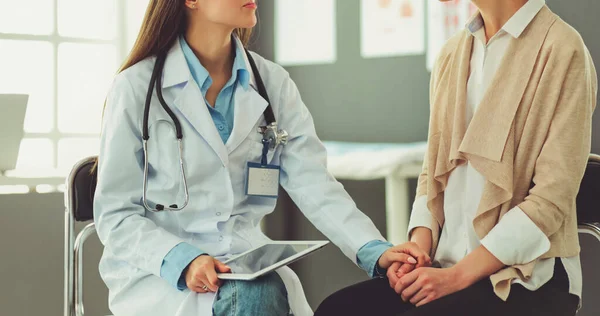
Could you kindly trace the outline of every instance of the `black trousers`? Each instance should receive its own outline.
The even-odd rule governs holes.
[[[579,302],[579,298],[569,293],[569,283],[567,275],[561,260],[556,260],[554,275],[552,279],[536,291],[530,291],[518,284],[513,284],[509,298],[505,303],[494,294],[491,282],[487,278],[459,292],[444,297],[417,308],[411,304],[403,302],[400,296],[390,287],[387,279],[374,279],[345,288],[333,294],[324,301],[316,311],[315,316],[343,315],[348,316],[358,315],[397,316],[431,316],[448,315],[471,316],[530,316],[534,315],[555,316],[574,316]]]

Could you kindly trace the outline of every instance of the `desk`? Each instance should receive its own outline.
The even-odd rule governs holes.
[[[390,144],[324,142],[328,155],[328,168],[334,177],[340,180],[369,180],[384,179],[386,194],[386,217],[387,239],[394,244],[404,243],[407,239],[407,231],[410,215],[411,205],[409,205],[410,197],[408,182],[412,178],[417,178],[421,172],[423,160],[427,149],[427,142]]]

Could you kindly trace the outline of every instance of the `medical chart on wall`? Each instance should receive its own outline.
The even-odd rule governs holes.
[[[424,30],[425,26],[424,15],[424,0],[362,0],[361,9],[361,51],[363,58],[372,58],[423,54],[425,50]]]
[[[468,0],[454,0],[447,2],[430,1],[428,4],[428,40],[427,63],[427,69],[431,71],[439,52],[446,41],[456,33],[464,28],[469,18],[475,14],[478,9]]]
[[[285,66],[291,66],[334,63],[337,59],[336,50],[336,0],[276,0],[275,5],[275,59],[278,64]]]

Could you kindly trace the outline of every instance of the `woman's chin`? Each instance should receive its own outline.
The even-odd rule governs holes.
[[[236,24],[238,24],[237,28],[252,28],[255,26],[256,26],[258,20],[256,16],[253,12],[252,15],[245,17],[239,21],[237,21],[238,23]]]
[[[244,25],[239,28],[251,29],[249,28],[254,28],[256,26],[257,22],[256,21],[252,23],[250,23],[244,24]]]

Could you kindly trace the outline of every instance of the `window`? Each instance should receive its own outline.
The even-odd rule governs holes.
[[[26,1],[0,0],[0,93],[21,93],[30,95],[25,121],[25,137],[21,143],[16,174],[30,175],[47,174],[50,169],[64,177],[78,159],[98,153],[99,136],[102,110],[106,94],[118,67],[132,46],[140,26],[148,0],[110,0],[94,1],[68,0],[30,0]]]

